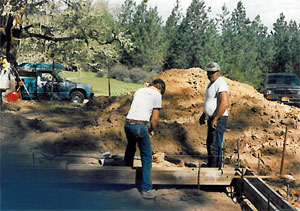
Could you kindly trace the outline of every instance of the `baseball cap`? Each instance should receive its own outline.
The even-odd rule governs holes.
[[[215,72],[216,71],[220,71],[220,67],[218,63],[214,62],[211,62],[207,64],[206,67],[206,71],[210,71]]]

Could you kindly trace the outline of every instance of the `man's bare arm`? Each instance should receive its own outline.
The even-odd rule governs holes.
[[[152,114],[150,126],[149,130],[150,136],[153,136],[154,134],[154,130],[153,132],[154,128],[158,125],[157,124],[159,118],[159,114],[160,110],[158,109],[153,109]]]
[[[158,109],[153,109],[151,121],[152,128],[154,129],[156,126],[159,118],[159,114],[160,110]]]
[[[216,128],[216,124],[218,119],[223,115],[227,108],[229,104],[229,96],[228,92],[220,92],[219,95],[220,104],[219,104],[215,114],[214,113],[214,117],[212,123],[212,127],[215,128]]]

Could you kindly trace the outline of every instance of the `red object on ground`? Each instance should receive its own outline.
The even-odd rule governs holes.
[[[15,91],[8,93],[7,97],[7,101],[10,102],[16,102],[17,101],[19,97],[19,93]]]

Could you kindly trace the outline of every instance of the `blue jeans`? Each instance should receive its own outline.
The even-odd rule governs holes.
[[[146,125],[140,124],[131,124],[127,122],[125,122],[125,127],[124,127],[128,143],[126,148],[124,160],[126,166],[133,166],[134,157],[136,150],[136,145],[137,143],[140,151],[140,152],[142,164],[142,186],[141,184],[142,191],[147,191],[152,189],[151,173],[152,165],[152,151],[151,142],[149,134],[148,128]]]
[[[211,125],[212,118],[209,118],[208,123],[208,130],[206,144],[207,144],[208,162],[208,167],[217,167],[221,168],[222,166],[222,147],[223,135],[226,129],[227,122],[228,118],[227,116],[224,116],[218,119],[216,129],[212,128]]]

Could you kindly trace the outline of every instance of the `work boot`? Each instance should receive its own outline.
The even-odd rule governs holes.
[[[156,198],[156,190],[152,189],[147,191],[142,191],[142,197],[146,199],[152,199]]]

